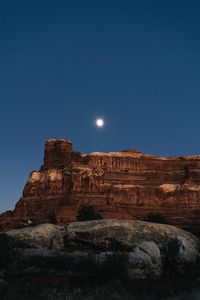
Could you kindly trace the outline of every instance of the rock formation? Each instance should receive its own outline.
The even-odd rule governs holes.
[[[3,213],[0,217],[0,222],[6,229],[13,228],[19,224],[39,224],[47,222],[61,225],[70,222],[76,221],[79,208],[89,205],[105,219],[136,219],[145,220],[149,213],[156,213],[165,216],[171,224],[192,232],[196,234],[200,234],[200,156],[158,157],[143,154],[136,150],[130,149],[119,152],[96,152],[84,155],[72,150],[72,144],[69,140],[61,139],[51,139],[46,142],[45,147],[44,165],[38,170],[32,171],[22,195],[14,210]]]
[[[198,238],[191,234],[173,226],[140,221],[120,220],[93,220],[95,221],[75,222],[64,227],[47,223],[29,228],[15,229],[6,232],[6,235],[23,244],[21,255],[26,257],[31,256],[58,256],[59,254],[69,256],[71,260],[78,260],[82,257],[91,258],[101,263],[108,257],[118,254],[126,255],[129,274],[130,278],[135,279],[137,278],[142,279],[162,276],[163,270],[166,264],[171,263],[178,273],[183,274],[193,270],[193,274],[199,269],[200,263],[200,242]]]
[[[7,297],[1,299],[16,299],[16,294],[18,299],[68,299],[57,295],[61,292],[66,296],[70,289],[77,286],[86,288],[97,285],[107,284],[109,281],[118,280],[117,286],[120,291],[119,281],[133,288],[135,294],[138,289],[138,281],[142,282],[142,294],[145,290],[145,282],[150,281],[151,290],[155,288],[156,293],[170,293],[173,285],[177,286],[182,282],[184,288],[189,287],[189,281],[195,282],[199,277],[200,255],[200,243],[198,238],[193,235],[173,226],[140,221],[120,220],[94,220],[96,221],[75,222],[62,227],[57,225],[49,224],[43,224],[33,227],[12,230],[0,235],[0,255],[1,259],[0,266],[0,297],[2,289]],[[147,290],[147,297],[143,299],[161,299],[158,295],[150,298]],[[55,298],[42,294],[48,289],[50,295],[55,294]],[[104,295],[98,299],[115,299]],[[131,299],[134,297],[126,297],[122,295],[119,299]],[[68,297],[72,299],[83,299],[83,297],[77,298]],[[90,295],[87,299],[96,299]]]

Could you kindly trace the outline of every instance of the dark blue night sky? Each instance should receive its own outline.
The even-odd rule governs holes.
[[[49,138],[69,138],[73,143],[75,149],[83,152],[121,150],[131,147],[139,149],[144,153],[169,156],[174,155],[200,154],[200,1],[196,0],[152,0],[98,1],[36,0],[32,1],[22,0],[0,1],[0,138],[1,186],[0,211],[12,209],[19,198],[31,170],[39,168],[42,163],[44,141]],[[101,129],[96,128],[94,121],[99,115],[105,118],[106,126]]]

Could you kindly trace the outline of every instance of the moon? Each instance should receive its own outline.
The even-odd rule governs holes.
[[[96,121],[96,126],[99,127],[103,127],[104,125],[104,120],[101,118],[97,118]]]

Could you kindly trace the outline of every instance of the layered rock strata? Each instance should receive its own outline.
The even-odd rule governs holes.
[[[27,224],[39,224],[47,222],[53,222],[60,225],[70,222],[76,221],[78,211],[81,207],[89,205],[104,218],[127,219],[146,219],[149,213],[156,213],[165,216],[168,220],[172,224],[197,234],[200,234],[200,156],[158,157],[144,154],[134,149],[118,152],[96,152],[83,155],[73,150],[71,141],[63,139],[57,140],[51,139],[46,142],[45,147],[44,165],[38,170],[31,172],[21,198],[13,211],[4,212],[0,217],[0,223],[6,228],[13,228],[20,222]]]

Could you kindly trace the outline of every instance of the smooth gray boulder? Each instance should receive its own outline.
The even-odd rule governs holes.
[[[46,223],[37,226],[25,228],[11,230],[6,232],[7,235],[20,241],[24,243],[29,248],[34,247],[32,248],[45,249],[56,248],[56,241],[63,241],[64,232],[64,228],[62,227],[51,224]]]
[[[133,279],[136,278],[143,278],[143,279],[152,277],[157,277],[161,276],[162,272],[162,267],[161,256],[160,251],[157,245],[153,242],[143,241],[143,242],[133,249],[133,251],[129,252],[128,267],[128,273],[129,277]]]
[[[140,221],[124,220],[94,220],[96,221],[75,222],[62,227],[50,224],[44,224],[33,227],[12,230],[5,233],[7,236],[24,244],[21,255],[27,258],[32,256],[53,257],[61,257],[72,262],[76,263],[84,258],[91,259],[100,264],[103,264],[107,258],[114,257],[124,257],[124,263],[126,267],[128,275],[131,279],[138,278],[150,278],[162,276],[163,268],[168,264],[172,265],[180,274],[186,274],[190,271],[196,271],[200,265],[200,243],[198,238],[191,234],[173,226]]]

